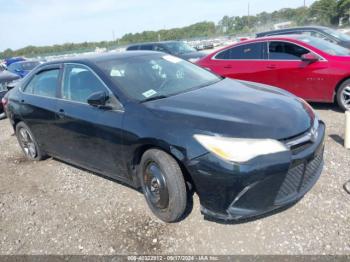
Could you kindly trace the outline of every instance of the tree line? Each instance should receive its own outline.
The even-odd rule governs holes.
[[[336,27],[340,25],[345,26],[350,26],[350,0],[317,0],[310,7],[286,8],[271,13],[263,12],[256,15],[236,16],[225,16],[216,24],[213,22],[207,21],[180,28],[167,29],[156,31],[146,31],[139,33],[129,33],[114,41],[89,42],[77,43],[68,43],[60,45],[46,46],[28,46],[17,50],[13,50],[9,48],[0,53],[0,58],[6,58],[16,56],[24,56],[31,57],[55,54],[92,51],[97,47],[102,48],[113,49],[130,43],[162,40],[174,40],[200,38],[219,36],[231,36],[243,34],[250,34],[259,31],[271,29],[272,25],[281,22],[289,21],[298,26],[313,24]]]

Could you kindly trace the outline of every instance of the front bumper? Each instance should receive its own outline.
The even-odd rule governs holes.
[[[317,181],[323,169],[323,156],[325,129],[325,126],[321,121],[318,130],[318,136],[314,142],[302,147],[297,150],[258,157],[245,164],[236,164],[224,161],[209,153],[193,160],[188,163],[187,168],[193,179],[197,193],[200,199],[202,213],[206,216],[222,220],[240,220],[263,215],[289,205],[301,199],[313,186]]]

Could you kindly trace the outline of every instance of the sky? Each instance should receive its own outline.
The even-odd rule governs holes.
[[[250,5],[250,15],[265,11],[269,12],[283,8],[295,8],[303,5],[304,0],[204,0],[9,0],[0,0],[0,16],[1,20],[0,33],[0,52],[9,47],[14,50],[29,45],[41,46],[74,42],[113,40],[113,36],[117,38],[121,37],[126,33],[134,33],[149,30],[155,30],[186,26],[197,22],[206,21],[218,22],[224,15],[235,16],[240,16],[248,14],[248,1]],[[314,0],[306,0],[306,4],[310,5]]]

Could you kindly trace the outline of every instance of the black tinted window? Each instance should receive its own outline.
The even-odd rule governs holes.
[[[76,65],[66,65],[65,68],[63,89],[62,90],[62,98],[69,100],[86,103],[89,96],[96,92],[101,91],[107,91],[105,87],[102,82],[98,79],[96,75],[87,68],[82,66]]]
[[[281,42],[275,41],[277,42],[270,42],[269,45],[269,59],[274,60],[301,60],[301,56],[309,52],[308,50],[304,48],[294,44],[285,42]]]
[[[224,51],[215,56],[218,59],[237,59],[246,60],[259,59],[263,59],[263,43],[250,43],[252,44],[247,44],[238,46]]]
[[[59,73],[59,69],[55,69],[53,70],[43,71],[38,74],[36,74],[33,78],[28,84],[23,92],[30,93],[41,96],[51,97],[55,97],[56,95],[56,90],[58,85]]]
[[[131,46],[126,49],[128,50],[138,50],[138,46]]]
[[[144,50],[153,50],[153,45],[141,45],[141,48],[139,49]]]

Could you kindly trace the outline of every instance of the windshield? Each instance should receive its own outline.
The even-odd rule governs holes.
[[[40,62],[34,61],[32,62],[23,62],[21,65],[21,66],[23,70],[31,70],[35,68],[39,63]]]
[[[197,50],[187,44],[183,42],[171,42],[169,43],[165,43],[163,44],[171,53],[176,55],[177,54],[181,54],[193,52],[196,52]]]
[[[315,47],[320,50],[329,54],[329,55],[342,56],[349,56],[350,54],[350,50],[333,43],[327,41],[319,38],[313,37],[301,36],[303,37],[299,37],[299,41],[300,40],[310,45]]]
[[[129,97],[141,102],[166,97],[185,92],[198,88],[212,84],[221,80],[221,78],[191,63],[170,55],[152,54],[125,58],[120,60],[116,59],[98,62],[97,64],[104,72],[115,84],[119,89]]]
[[[350,36],[340,32],[339,31],[327,28],[323,30],[325,31],[325,32],[342,41],[350,41]]]

